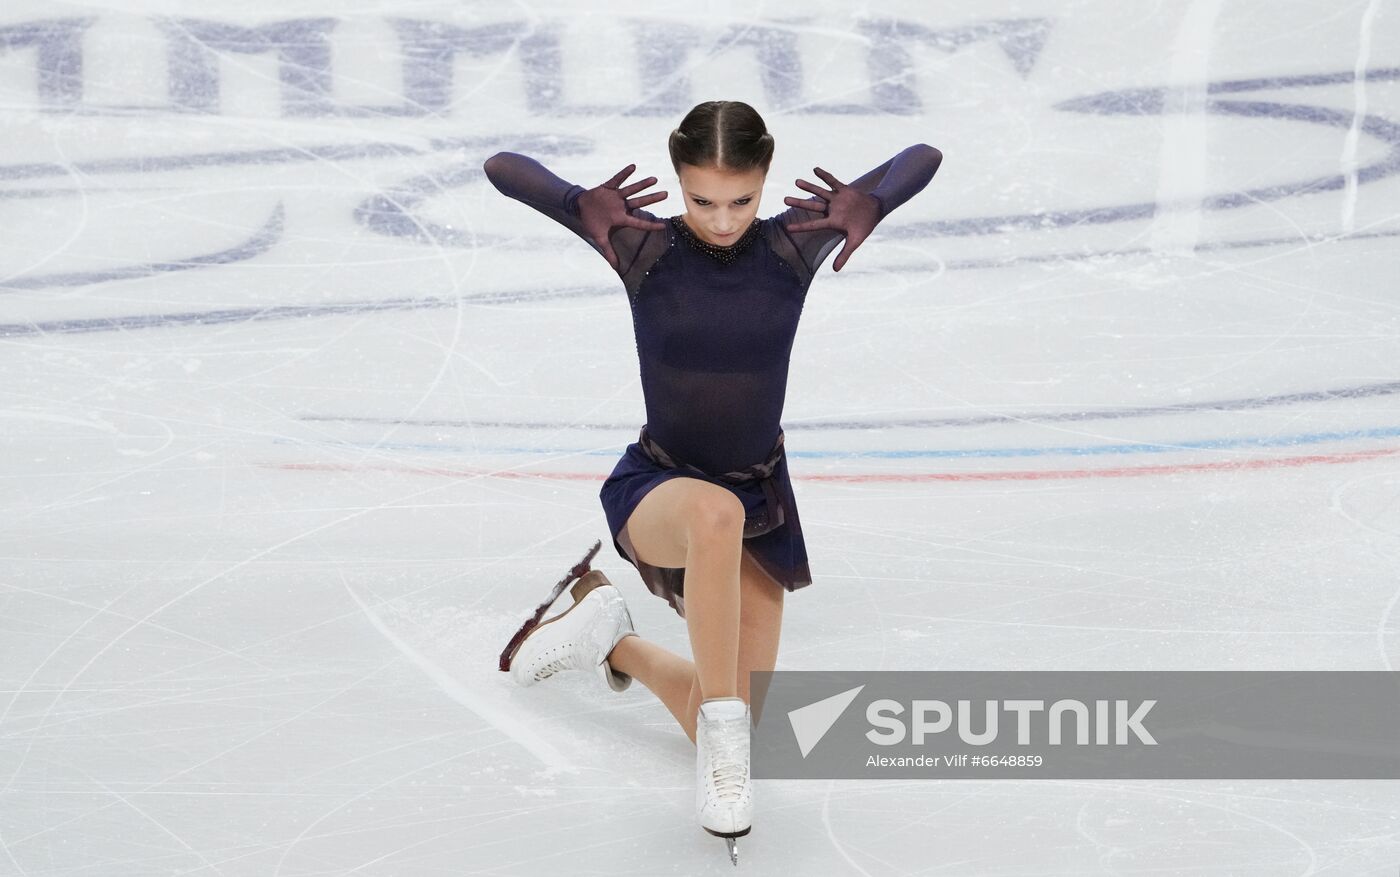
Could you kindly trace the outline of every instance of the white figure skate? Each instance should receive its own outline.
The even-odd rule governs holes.
[[[575,603],[533,629],[508,658],[512,678],[520,685],[532,685],[564,670],[582,670],[596,672],[613,691],[624,691],[632,684],[630,675],[614,670],[608,660],[608,655],[624,636],[636,636],[626,602],[601,570],[592,570],[569,589]]]
[[[630,613],[621,594],[600,570],[588,570],[587,564],[593,552],[562,581],[548,599],[514,636],[501,657],[500,669],[509,671],[519,685],[530,686],[564,670],[582,670],[597,673],[613,691],[622,692],[631,685],[632,677],[611,667],[608,655],[623,637],[636,635]],[[570,591],[573,602],[566,610],[542,622],[538,621],[571,579],[577,577]]]
[[[726,839],[732,863],[738,864],[736,839],[750,833],[753,799],[750,772],[750,713],[748,704],[738,697],[709,698],[701,703],[697,717],[696,737],[697,749],[697,810],[701,825],[707,832]]]

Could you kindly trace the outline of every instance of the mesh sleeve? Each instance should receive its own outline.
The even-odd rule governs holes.
[[[577,201],[586,189],[582,186],[561,179],[536,160],[524,155],[501,151],[484,162],[485,176],[502,194],[526,204],[572,231],[601,255],[603,249],[585,233]],[[610,230],[609,240],[618,259],[618,274],[626,280],[637,264],[638,255],[651,231],[621,226]],[[652,220],[657,218],[643,210],[637,209],[630,213]]]
[[[851,187],[876,197],[880,203],[882,219],[925,187],[934,175],[942,159],[941,151],[925,144],[915,144],[850,183]],[[820,214],[797,207],[791,207],[773,218],[799,259],[809,281],[823,261],[844,237],[844,232],[838,229],[823,229],[800,232],[788,232],[787,226],[819,218]]]

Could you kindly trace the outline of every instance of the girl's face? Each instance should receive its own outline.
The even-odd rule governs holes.
[[[761,169],[739,172],[681,164],[678,176],[686,208],[684,220],[697,237],[709,243],[724,246],[735,243],[757,215],[766,173]]]

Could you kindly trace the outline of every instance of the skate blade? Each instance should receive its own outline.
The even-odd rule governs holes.
[[[752,825],[739,831],[731,832],[722,832],[706,828],[704,830],[717,837],[729,839],[741,837],[748,835],[752,829]]]
[[[732,864],[737,867],[738,861],[738,853],[737,844],[735,838],[731,837],[725,839],[727,840],[728,851]]]
[[[536,628],[549,621],[543,621],[544,616],[548,610],[568,586],[587,575],[591,571],[590,563],[601,547],[601,541],[597,540],[582,560],[571,569],[569,573],[553,587],[548,598],[538,606],[534,612],[512,636],[499,658],[498,669],[502,672],[508,672],[515,655],[526,638]],[[557,620],[558,616],[554,616],[550,621]]]

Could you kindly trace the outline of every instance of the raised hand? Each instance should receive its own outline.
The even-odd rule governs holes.
[[[622,187],[622,183],[636,168],[636,164],[630,164],[612,178],[596,187],[585,191],[578,197],[578,206],[584,231],[598,246],[614,270],[618,270],[618,260],[610,243],[609,234],[614,227],[624,226],[647,230],[662,230],[667,227],[664,222],[648,220],[630,215],[629,211],[666,199],[668,193],[663,191],[642,195],[635,194],[655,184],[658,178],[650,177]]]
[[[789,196],[783,200],[787,205],[822,214],[822,218],[787,225],[787,231],[794,232],[834,229],[844,232],[846,241],[833,263],[833,271],[840,271],[852,254],[871,233],[880,220],[881,209],[879,199],[840,181],[822,168],[816,167],[813,171],[832,188],[828,190],[802,179],[795,180],[797,186],[818,196],[814,198],[800,199]]]

